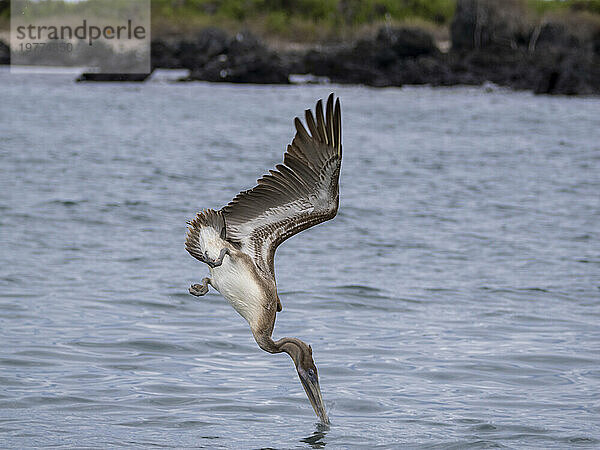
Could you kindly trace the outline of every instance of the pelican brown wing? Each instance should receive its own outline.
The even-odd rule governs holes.
[[[295,119],[296,134],[284,155],[284,162],[258,180],[258,185],[250,190],[239,193],[222,211],[225,219],[227,240],[240,246],[241,250],[251,256],[258,268],[266,274],[274,276],[274,256],[277,246],[290,237],[312,226],[333,218],[337,213],[339,201],[339,177],[342,154],[341,115],[339,99],[335,101],[332,93],[328,98],[324,114],[322,100],[317,101],[315,116],[309,109],[305,112],[307,130],[299,119]]]

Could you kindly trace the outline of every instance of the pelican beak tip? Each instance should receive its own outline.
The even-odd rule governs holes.
[[[301,382],[309,400],[316,414],[324,425],[329,425],[330,423],[324,405],[317,376],[313,371],[307,372],[299,368],[298,373]]]

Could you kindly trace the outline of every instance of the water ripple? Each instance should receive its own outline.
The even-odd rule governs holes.
[[[599,446],[600,298],[598,219],[600,177],[598,99],[547,98],[502,90],[414,88],[375,90],[358,87],[322,86],[282,87],[168,83],[74,85],[71,79],[38,75],[16,77],[0,70],[0,82],[6,87],[0,109],[1,157],[0,246],[0,447],[277,448],[594,448]],[[197,300],[186,292],[208,272],[184,250],[185,223],[197,209],[222,206],[280,159],[293,130],[292,118],[332,89],[341,96],[344,110],[344,153],[339,216],[286,242],[277,251],[276,266],[283,311],[278,315],[274,337],[296,336],[311,344],[332,426],[318,425],[288,355],[270,355],[258,348],[245,321],[215,292]]]

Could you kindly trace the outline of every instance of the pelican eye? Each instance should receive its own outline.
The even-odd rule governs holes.
[[[316,375],[313,369],[312,368],[308,370],[308,376],[311,381],[316,381]]]

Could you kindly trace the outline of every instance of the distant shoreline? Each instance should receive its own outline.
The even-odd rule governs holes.
[[[360,84],[377,87],[427,84],[432,86],[481,85],[487,82],[520,90],[530,90],[540,94],[581,95],[600,95],[600,15],[578,14],[546,17],[537,21],[527,17],[520,2],[499,3],[488,0],[458,0],[447,40],[441,40],[425,27],[413,26],[385,26],[359,39],[320,45],[307,43],[297,44],[281,42],[269,45],[251,32],[230,33],[218,28],[206,27],[194,33],[152,39],[152,68],[187,69],[190,74],[185,80],[199,80],[215,82],[274,84],[290,84],[290,75],[306,75],[309,81],[327,80],[342,84]],[[9,63],[9,48],[0,42],[0,63]],[[115,81],[143,81],[144,77],[131,77],[115,74]],[[111,77],[83,76],[84,80],[108,81]]]
[[[190,70],[189,80],[219,81],[245,83],[288,83],[290,74],[301,74],[342,84],[360,84],[377,87],[427,84],[432,86],[481,85],[488,82],[518,90],[529,90],[541,94],[578,95],[600,95],[600,22],[596,16],[575,15],[566,19],[562,16],[536,21],[526,20],[519,2],[501,3],[483,0],[459,0],[450,29],[450,41],[441,46],[427,29],[413,26],[384,26],[371,35],[353,41],[323,45],[269,46],[248,31],[231,35],[219,29],[207,28],[190,37],[154,40],[152,47],[153,68],[185,68]]]

